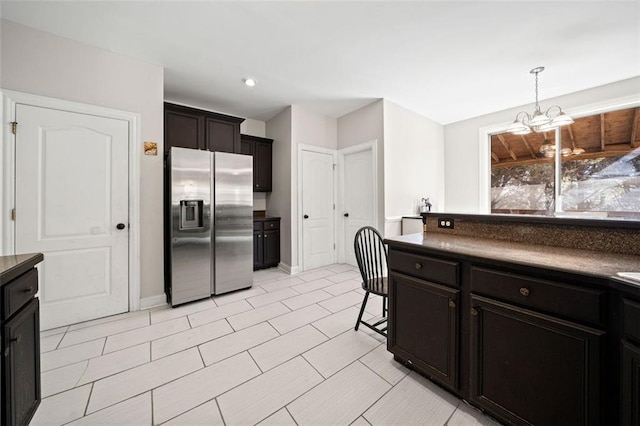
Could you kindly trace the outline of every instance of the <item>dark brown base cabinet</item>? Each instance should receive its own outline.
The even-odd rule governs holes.
[[[2,402],[2,425],[28,425],[40,403],[41,397],[40,372],[40,345],[39,300],[35,296],[38,290],[38,272],[33,266],[42,260],[42,254],[34,255],[6,256],[17,258],[27,258],[26,262],[17,265],[12,270],[2,274],[2,344],[2,387],[0,395]]]
[[[475,257],[457,256],[453,253],[387,240],[389,247],[389,331],[387,347],[396,359],[504,423],[516,425],[640,425],[640,289],[620,290],[606,278],[572,272],[556,271]]]
[[[517,424],[552,425],[571,425],[600,424],[600,352],[604,333],[599,331],[490,299],[471,295],[471,309],[470,400],[502,418]]]
[[[254,270],[263,269],[278,266],[280,259],[280,218],[255,218],[254,223]]]
[[[388,349],[405,362],[418,368],[438,382],[453,389],[457,389],[458,352],[458,319],[457,302],[459,291],[426,281],[399,274],[391,274],[389,313],[395,320],[388,332]]]
[[[624,297],[621,298],[622,312],[622,328],[621,353],[621,371],[620,380],[621,384],[620,388],[621,396],[621,424],[628,425],[640,425],[640,295],[637,301]]]

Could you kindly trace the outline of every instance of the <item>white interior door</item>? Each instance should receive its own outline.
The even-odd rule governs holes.
[[[129,134],[128,121],[19,104],[15,108],[19,127],[16,136],[16,205],[15,238],[16,253],[44,252],[44,262],[39,265],[41,313],[41,330],[128,311],[128,152]]]
[[[345,154],[343,158],[343,180],[342,184],[343,192],[343,213],[342,217],[344,234],[345,254],[345,262],[352,265],[356,265],[354,250],[354,239],[356,231],[364,226],[375,226],[374,220],[375,204],[375,191],[373,153],[371,148],[367,150]]]
[[[334,220],[334,184],[333,155],[329,154],[309,151],[302,151],[302,210],[303,218],[302,222],[303,242],[303,266],[306,270],[331,264],[335,262]]]

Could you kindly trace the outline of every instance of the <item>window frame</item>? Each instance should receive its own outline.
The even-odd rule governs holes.
[[[505,132],[511,123],[511,121],[479,128],[479,180],[478,178],[479,210],[479,214],[491,214],[491,135]],[[574,118],[578,118],[586,116],[609,112],[620,109],[632,108],[640,106],[640,94],[635,94],[626,97],[616,98],[579,107],[565,110],[567,114]],[[555,180],[558,181],[558,174],[554,172]],[[553,191],[559,191],[558,187]],[[556,158],[556,163],[560,162]]]

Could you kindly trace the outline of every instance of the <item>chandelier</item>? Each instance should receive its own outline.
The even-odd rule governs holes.
[[[573,123],[574,121],[571,117],[564,113],[559,106],[551,106],[543,113],[540,108],[538,97],[538,75],[546,68],[542,67],[537,67],[529,71],[535,75],[535,110],[532,114],[522,111],[517,114],[515,120],[507,129],[508,132],[518,135],[523,135],[531,133],[531,131],[540,132],[551,130],[555,128]]]

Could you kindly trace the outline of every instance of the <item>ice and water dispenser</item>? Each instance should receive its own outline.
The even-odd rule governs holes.
[[[180,200],[180,213],[179,230],[186,230],[203,229],[203,200]]]

